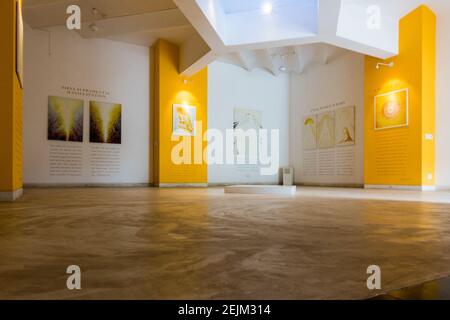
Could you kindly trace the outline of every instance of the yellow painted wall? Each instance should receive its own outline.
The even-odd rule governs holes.
[[[202,164],[187,164],[177,165],[172,162],[171,156],[173,147],[179,143],[172,141],[173,119],[172,121],[173,104],[185,104],[197,107],[197,122],[202,121],[203,133],[207,128],[207,96],[208,74],[206,68],[189,79],[184,78],[180,75],[178,66],[179,62],[179,48],[175,45],[163,40],[159,40],[155,46],[154,51],[154,96],[154,119],[153,123],[154,137],[154,150],[153,154],[154,184],[187,184],[191,183],[200,184],[206,184],[208,180],[207,177],[207,164],[203,162]],[[197,132],[197,137],[187,138],[180,139],[191,139],[191,154],[193,155],[194,149],[194,139],[201,139],[202,150],[206,147],[206,142],[203,141],[201,132]],[[183,82],[187,79],[187,83]],[[192,162],[194,158],[192,155]]]
[[[23,95],[16,72],[16,37],[15,33],[16,25],[16,0],[2,0],[0,3],[0,192],[8,192],[15,191],[22,188],[22,95]]]
[[[425,141],[425,133],[431,133],[435,137],[435,93],[436,19],[434,13],[425,6],[421,6],[400,20],[399,56],[384,62],[393,61],[396,65],[392,68],[381,67],[379,71],[375,67],[380,60],[372,57],[366,57],[365,66],[365,185],[427,186],[433,186],[435,182],[435,141]],[[405,88],[409,88],[409,125],[405,127],[395,128],[376,131],[374,127],[374,96]],[[428,174],[432,174],[432,180],[428,179]]]

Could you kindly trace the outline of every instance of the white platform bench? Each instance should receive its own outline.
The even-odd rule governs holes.
[[[230,194],[263,194],[284,195],[296,195],[296,186],[289,186],[267,185],[236,185],[234,186],[229,186],[225,187],[225,193]]]

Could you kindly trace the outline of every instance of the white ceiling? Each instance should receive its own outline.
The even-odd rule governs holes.
[[[192,74],[217,59],[238,65],[248,70],[263,68],[274,74],[285,72],[302,73],[315,63],[328,63],[347,49],[380,57],[387,57],[395,55],[396,36],[395,25],[401,17],[421,4],[427,4],[437,15],[438,19],[450,19],[450,0],[321,0],[317,2],[313,0],[24,0],[24,21],[33,28],[40,29],[65,25],[67,16],[66,9],[70,4],[78,4],[82,9],[83,28],[79,33],[83,38],[104,38],[147,46],[151,45],[160,38],[170,41],[182,47],[182,54],[186,54],[181,71],[188,75]],[[380,31],[379,35],[360,32],[364,19],[353,19],[364,13],[361,9],[373,4],[383,7],[383,15],[391,24]],[[265,2],[271,2],[274,15],[264,17],[261,8]],[[234,42],[224,37],[228,34],[239,40]],[[98,28],[97,32],[92,31],[90,26],[93,22]],[[225,20],[226,28],[220,31],[220,24]],[[208,17],[211,11],[219,16]],[[99,14],[95,15],[92,8],[96,8]]]
[[[347,50],[323,43],[312,44],[264,49],[246,50],[242,50],[225,54],[219,58],[220,61],[233,64],[241,67],[249,71],[256,69],[263,69],[275,75],[283,73],[304,74],[311,67],[315,65],[324,65],[330,63]]]
[[[264,4],[269,2],[268,0],[220,0],[221,5],[223,9],[226,14],[231,14],[241,12],[256,11],[261,10]],[[274,9],[284,6],[291,6],[297,4],[304,0],[271,0],[270,3]]]
[[[33,28],[39,29],[65,25],[67,17],[66,8],[73,3],[81,7],[83,25],[79,35],[85,38],[104,38],[147,46],[151,46],[159,37],[179,45],[195,33],[195,29],[171,0],[24,0],[24,18],[26,23]],[[89,27],[94,22],[98,27],[98,32],[93,32]],[[98,14],[94,15],[93,8],[97,10]]]

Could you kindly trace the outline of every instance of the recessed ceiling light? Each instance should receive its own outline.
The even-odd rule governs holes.
[[[284,72],[288,69],[284,66],[282,66],[278,69],[282,72]]]
[[[271,2],[265,2],[262,7],[262,12],[267,15],[271,14],[273,10],[273,6]]]

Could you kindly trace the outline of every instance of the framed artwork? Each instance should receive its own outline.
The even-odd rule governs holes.
[[[90,101],[89,115],[90,129],[90,143],[121,144],[122,140],[121,134],[122,118],[122,105],[120,104]]]
[[[234,116],[233,129],[238,129],[247,130],[252,129],[257,130],[262,129],[262,112],[256,110],[244,109],[234,108]]]
[[[304,117],[303,122],[303,149],[306,150],[313,150],[317,148],[317,116],[315,115],[312,115]]]
[[[341,108],[335,111],[335,142],[336,146],[346,146],[355,145],[355,106],[350,106],[352,107],[347,107]]]
[[[317,144],[319,149],[323,149],[332,148],[335,146],[335,114],[332,110],[332,112],[328,112],[317,115]]]
[[[21,6],[19,1],[17,1],[16,4],[16,72],[21,88],[23,88],[23,37],[24,29]]]
[[[196,107],[192,106],[185,105],[179,104],[173,104],[173,136],[196,136]]]
[[[233,130],[242,130],[247,133],[249,130],[254,131],[258,140],[258,144],[260,143],[259,130],[263,128],[263,114],[261,111],[249,109],[239,108],[235,108],[233,116]],[[247,145],[245,141],[243,143],[235,134],[234,139],[234,152],[237,157],[238,162],[242,163],[255,164],[259,161],[257,155],[250,154],[250,146]]]
[[[380,130],[392,128],[404,127],[409,125],[409,93],[408,89],[402,89],[400,90],[394,91],[383,94],[377,95],[374,102],[374,130]]]
[[[82,100],[58,97],[53,96],[49,96],[48,101],[48,140],[79,142],[83,142],[83,111],[84,101]]]

